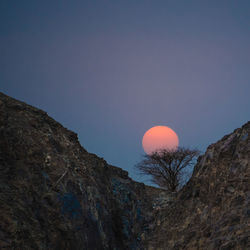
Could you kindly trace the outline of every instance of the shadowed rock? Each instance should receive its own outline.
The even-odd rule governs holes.
[[[3,94],[0,94],[0,219],[1,230],[0,235],[0,249],[133,249],[141,249],[141,234],[147,234],[147,226],[149,222],[153,204],[147,193],[153,192],[158,193],[158,189],[147,187],[143,184],[135,182],[128,177],[128,173],[119,168],[108,165],[106,161],[93,154],[88,153],[79,143],[76,134],[68,130],[48,116],[45,112],[15,100]]]
[[[200,157],[199,161],[195,168],[192,178],[182,190],[174,194],[167,193],[163,190],[147,186],[134,181],[128,177],[128,173],[119,168],[108,165],[105,160],[87,152],[80,144],[75,133],[65,128],[48,116],[45,112],[0,93],[0,249],[141,249],[248,249],[249,225],[250,210],[249,206],[250,196],[249,186],[250,142],[250,122],[218,142],[210,146],[204,156]]]
[[[175,201],[157,214],[155,214],[155,220],[159,222],[150,233],[151,237],[147,239],[147,247],[150,249],[244,249],[250,249],[249,241],[250,231],[250,211],[249,213],[250,192],[250,121],[243,127],[224,137],[216,143],[209,146],[206,152],[199,160],[194,170],[193,176],[183,189],[179,192]]]

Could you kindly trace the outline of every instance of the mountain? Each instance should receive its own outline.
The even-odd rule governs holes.
[[[191,179],[177,194],[170,194],[165,191],[136,182],[129,178],[127,172],[117,167],[109,165],[105,160],[87,152],[80,144],[75,133],[67,129],[51,118],[43,111],[0,93],[0,249],[155,249],[247,249],[249,245],[249,220],[250,212],[249,203],[250,199],[249,184],[250,154],[250,122],[241,127],[215,144],[209,146],[207,152],[199,159]]]
[[[200,157],[190,180],[178,194],[175,202],[159,213],[155,217],[158,222],[155,226],[147,245],[151,249],[206,249],[211,250],[218,249],[222,250],[237,249],[250,249],[250,181],[250,121],[241,128],[237,129],[232,133],[225,136],[215,144],[210,145],[204,155]]]

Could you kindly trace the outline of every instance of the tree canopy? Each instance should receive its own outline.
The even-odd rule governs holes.
[[[179,148],[176,150],[170,150],[164,149],[153,153],[149,155],[145,154],[143,160],[135,166],[141,174],[151,176],[152,182],[169,191],[173,192],[178,191],[183,184],[183,180],[186,176],[185,169],[193,167],[199,155],[199,150],[194,150],[187,148]]]

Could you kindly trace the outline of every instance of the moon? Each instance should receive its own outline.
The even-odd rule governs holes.
[[[145,133],[142,140],[142,145],[145,152],[145,153],[149,155],[156,151],[158,152],[163,149],[171,150],[175,150],[177,149],[179,144],[179,140],[177,135],[174,130],[166,126],[154,126],[145,132]]]

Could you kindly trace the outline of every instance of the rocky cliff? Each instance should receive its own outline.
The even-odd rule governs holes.
[[[45,112],[13,99],[0,93],[0,242],[0,249],[140,249],[142,239],[147,233],[152,211],[153,204],[150,198],[152,194],[156,195],[162,191],[148,187],[141,183],[135,182],[128,177],[128,173],[119,168],[108,165],[106,161],[93,154],[88,153],[79,143],[76,134],[68,130],[48,116]]]
[[[205,154],[199,158],[192,177],[182,190],[178,193],[175,202],[154,214],[156,223],[147,242],[147,248],[152,249],[207,249],[211,250],[218,249],[222,250],[237,249],[245,250],[250,248],[250,179],[250,121],[241,128],[237,129],[232,133],[224,137],[216,143],[209,146]]]
[[[129,178],[127,172],[119,168],[108,165],[106,161],[93,154],[88,153],[79,143],[76,134],[68,130],[48,116],[45,112],[11,98],[0,93],[0,249],[141,249],[248,249],[250,207],[249,206],[250,194],[249,190],[250,148],[250,122],[218,142],[210,146],[204,156],[200,158],[191,179],[183,189],[176,195],[170,195],[161,190],[138,183]]]

